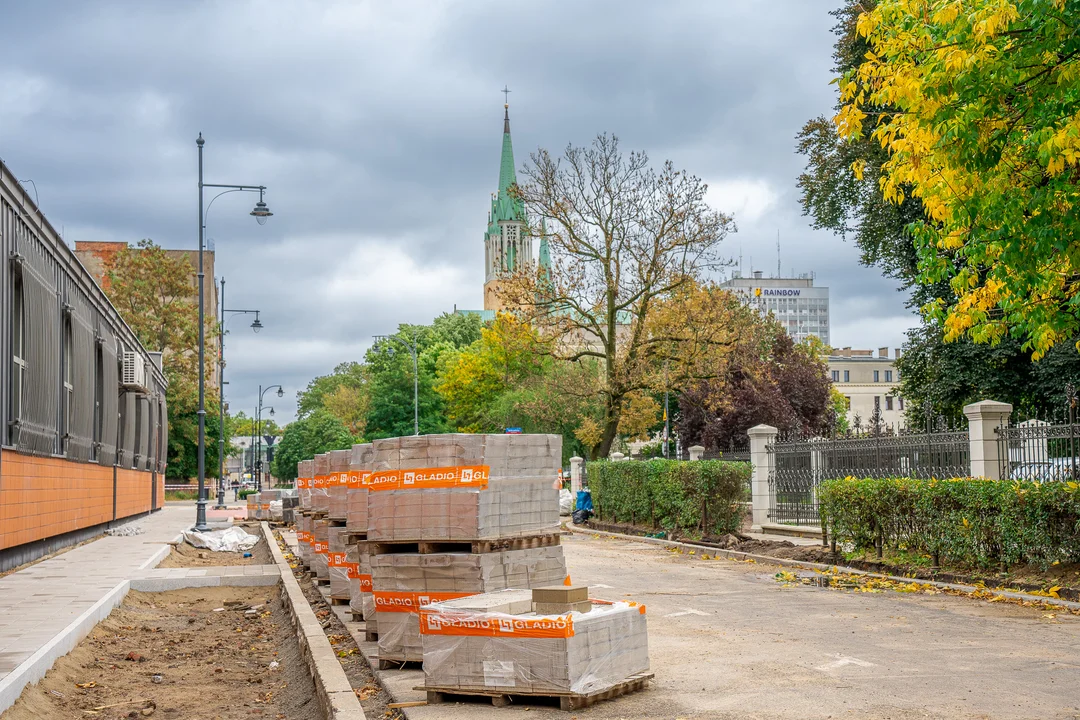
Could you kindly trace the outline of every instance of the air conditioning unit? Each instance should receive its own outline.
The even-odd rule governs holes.
[[[125,351],[123,355],[123,370],[122,383],[125,388],[148,391],[146,366],[144,357],[139,353],[131,351]]]

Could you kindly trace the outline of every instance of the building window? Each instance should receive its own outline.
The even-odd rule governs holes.
[[[832,376],[832,380],[835,384],[835,382],[839,382],[840,376],[840,372],[837,370],[833,370],[831,374]]]
[[[63,361],[62,375],[63,379],[63,402],[61,435],[62,453],[67,454],[73,425],[74,411],[74,371],[72,359],[73,353],[73,337],[71,321],[69,316],[64,322],[63,349],[62,357]]]
[[[850,382],[850,371],[848,370],[844,370],[843,373],[844,378],[844,382],[846,383]]]
[[[904,409],[904,401],[902,397],[898,397],[898,409],[901,411],[905,410]]]
[[[885,409],[889,411],[893,410],[893,396],[885,396]]]
[[[21,274],[16,272],[14,277],[13,288],[12,317],[12,357],[11,420],[13,425],[22,419],[22,399],[26,381],[26,373],[27,369],[25,335],[25,307]],[[8,431],[8,437],[11,444],[15,444],[16,438],[13,426]]]
[[[878,370],[874,370],[873,373],[873,379],[875,383],[879,382],[880,380],[880,373]]]
[[[95,349],[94,372],[94,403],[93,426],[93,441],[91,449],[91,459],[96,462],[99,458],[99,449],[102,439],[104,403],[104,379],[103,352],[99,344]]]
[[[881,397],[879,396],[874,396],[874,406],[875,410],[880,410],[881,402]]]
[[[885,381],[888,382],[892,382],[892,371],[890,370],[886,370],[885,373]]]

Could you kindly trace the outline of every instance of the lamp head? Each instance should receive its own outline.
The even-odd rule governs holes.
[[[272,406],[269,410],[269,414],[270,416],[274,416],[275,412],[273,407]]]
[[[277,394],[279,398],[283,397],[284,393],[283,388],[279,387],[277,393]]]
[[[273,215],[273,214],[268,208],[266,203],[261,198],[256,204],[250,215],[256,218],[259,225],[265,225],[267,219]]]
[[[256,317],[251,326],[252,330],[257,334],[263,327],[263,326],[257,314],[256,313]]]

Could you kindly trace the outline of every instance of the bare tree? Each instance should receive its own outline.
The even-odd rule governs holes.
[[[721,264],[719,245],[734,228],[732,218],[710,208],[705,201],[706,183],[667,162],[657,171],[651,168],[646,153],[635,151],[624,157],[616,137],[602,134],[587,148],[568,147],[560,159],[540,149],[522,171],[524,181],[515,191],[524,203],[530,221],[527,231],[547,246],[551,260],[550,267],[523,267],[499,287],[503,302],[548,330],[553,355],[568,361],[594,359],[602,365],[604,412],[602,439],[593,449],[594,456],[606,456],[617,433],[624,404],[633,392],[656,387],[662,365],[670,382],[692,367],[685,357],[731,341],[724,327],[704,328],[659,321],[661,315],[673,319],[681,313],[661,311],[664,303],[696,286],[707,270]],[[697,346],[689,347],[689,338],[696,338]]]

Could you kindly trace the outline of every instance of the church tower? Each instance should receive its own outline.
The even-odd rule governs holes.
[[[520,270],[526,269],[533,264],[532,239],[527,231],[525,210],[521,199],[512,195],[511,190],[516,184],[516,178],[508,112],[508,104],[504,104],[504,121],[498,191],[493,195],[487,228],[484,235],[485,257],[484,311],[498,311],[504,308],[498,294],[498,280]]]

